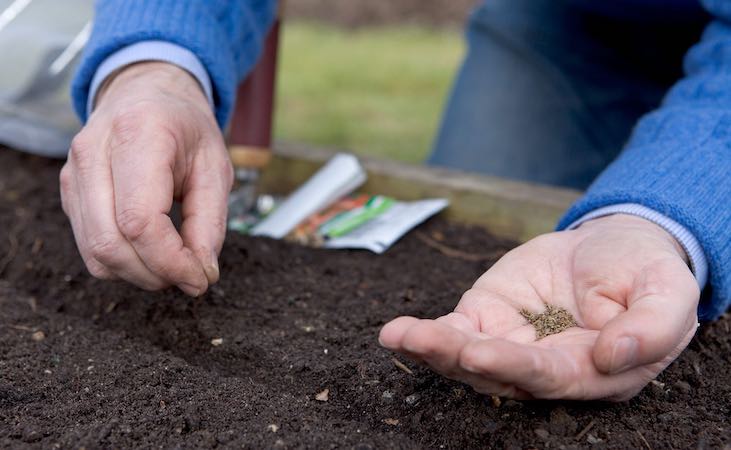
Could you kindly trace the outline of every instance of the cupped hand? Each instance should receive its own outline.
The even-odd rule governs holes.
[[[233,180],[233,171],[221,133],[202,90],[194,78],[180,68],[164,63],[150,62],[129,66],[106,84],[97,97],[97,104],[86,125],[73,141],[67,161],[60,174],[62,206],[71,222],[76,242],[87,268],[93,276],[104,279],[123,279],[149,291],[175,285],[189,295],[198,296],[219,279],[218,256],[225,236],[227,199]],[[182,223],[179,233],[168,214],[175,199],[182,202]]]
[[[634,396],[683,351],[696,331],[699,288],[686,262],[687,255],[671,235],[646,219],[625,215],[614,215],[587,222],[575,230],[543,235],[509,252],[484,274],[462,298],[452,313],[434,320],[400,317],[385,325],[378,338],[381,344],[428,366],[446,377],[468,383],[478,392],[522,399],[543,398],[626,400]],[[534,328],[520,312],[524,309],[536,314],[544,311],[547,304],[562,307],[574,316],[578,325],[538,340]]]

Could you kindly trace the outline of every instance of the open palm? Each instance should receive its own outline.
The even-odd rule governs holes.
[[[506,254],[466,292],[453,312],[434,320],[400,317],[385,325],[379,337],[382,344],[428,366],[444,376],[467,383],[479,392],[518,398],[552,398],[625,400],[636,394],[682,352],[697,329],[698,286],[684,259],[684,252],[668,233],[651,223],[636,217],[617,215],[588,222],[577,230],[554,233],[539,237]],[[539,315],[547,305],[559,306],[573,315],[577,325],[537,340],[536,330],[520,312],[526,310]]]

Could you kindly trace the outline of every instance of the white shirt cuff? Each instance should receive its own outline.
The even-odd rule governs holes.
[[[87,104],[87,114],[91,113],[93,109],[97,92],[107,77],[122,67],[135,63],[146,61],[157,61],[166,62],[177,66],[187,71],[198,81],[206,96],[212,108],[215,108],[212,91],[212,84],[209,76],[205,68],[196,55],[186,48],[166,41],[148,40],[129,45],[115,52],[106,58],[97,69],[91,83]]]
[[[608,206],[597,209],[586,214],[576,221],[571,224],[567,229],[571,230],[590,220],[618,213],[632,215],[641,217],[654,223],[662,228],[674,237],[685,251],[689,259],[691,268],[701,289],[705,287],[708,277],[708,262],[702,247],[699,242],[695,237],[687,228],[666,216],[652,209],[639,204],[629,203]]]

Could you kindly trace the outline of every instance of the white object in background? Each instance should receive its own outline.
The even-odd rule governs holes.
[[[378,254],[382,253],[397,241],[400,237],[425,220],[448,206],[448,199],[429,199],[412,202],[398,202],[383,214],[369,221],[343,236],[327,240],[323,246],[327,248],[354,248],[366,249]]]
[[[84,46],[90,36],[94,4],[94,0],[0,0],[0,61],[6,70],[0,71],[0,144],[45,156],[65,158],[68,151],[70,142],[81,126],[71,107],[70,84]]]
[[[363,184],[367,177],[365,172],[355,156],[341,153],[336,155],[303,185],[293,193],[272,213],[253,228],[251,235],[266,236],[279,239],[284,237],[309,216],[327,207],[342,197],[350,193]]]
[[[16,0],[7,7],[7,8],[0,13],[0,31],[8,25],[12,21],[30,4],[32,0]]]

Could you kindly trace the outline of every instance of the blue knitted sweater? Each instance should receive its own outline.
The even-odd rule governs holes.
[[[702,5],[714,16],[701,41],[688,52],[685,63],[686,75],[669,92],[660,108],[641,119],[623,153],[595,182],[559,223],[558,229],[562,229],[592,210],[609,205],[625,203],[642,204],[673,219],[691,231],[701,243],[709,264],[710,282],[702,298],[698,314],[704,319],[717,318],[731,303],[731,0],[701,0]],[[145,40],[161,40],[171,42],[191,50],[208,70],[213,85],[217,119],[222,126],[226,124],[234,101],[236,85],[253,66],[275,13],[277,0],[99,0],[93,34],[73,83],[72,93],[76,110],[83,119],[91,81],[97,68],[106,57],[125,46]],[[621,0],[622,5],[638,4],[647,7],[660,2],[670,11],[696,5],[695,0]]]

